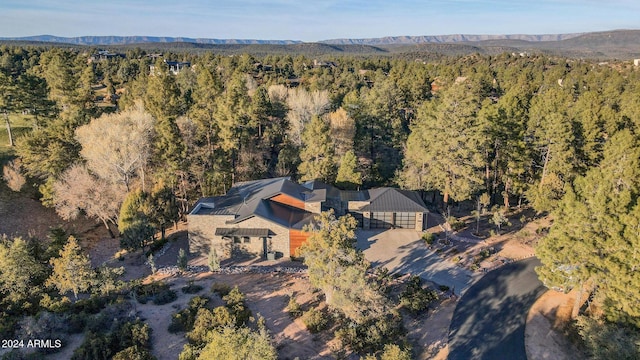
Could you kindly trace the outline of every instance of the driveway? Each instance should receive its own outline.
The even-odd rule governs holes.
[[[449,332],[449,360],[485,359],[497,360],[501,359],[518,360],[526,360],[525,341],[525,322],[529,310],[538,297],[547,290],[538,279],[534,271],[535,267],[540,265],[540,261],[536,257],[506,265],[487,274],[472,286],[468,290],[460,300],[454,313]]]
[[[456,294],[461,295],[480,275],[474,275],[469,271],[457,266],[451,262],[440,258],[435,252],[428,249],[424,242],[420,238],[420,233],[414,230],[398,229],[384,231],[362,230],[357,231],[357,247],[364,252],[366,259],[371,262],[372,266],[384,266],[392,273],[397,273],[401,274],[410,273],[437,284],[449,286]]]

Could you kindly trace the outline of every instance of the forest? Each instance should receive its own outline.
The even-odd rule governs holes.
[[[429,60],[408,56],[326,55],[316,58],[301,54],[222,55],[211,52],[160,54],[132,47],[120,56],[96,60],[97,49],[1,45],[0,50],[0,112],[6,126],[0,137],[7,144],[0,156],[4,180],[13,191],[27,191],[66,220],[84,216],[97,219],[127,249],[143,249],[151,245],[154,237],[185,217],[190,207],[201,197],[221,195],[235,182],[288,175],[297,180],[319,179],[343,189],[391,186],[423,191],[426,201],[446,215],[454,203],[486,201],[496,210],[525,206],[554,220],[548,232],[535,250],[543,265],[536,272],[548,288],[579,291],[574,312],[576,331],[596,359],[619,353],[637,356],[640,325],[640,132],[640,69],[629,61],[602,63],[537,54],[518,54],[442,56]],[[55,280],[55,252],[63,246],[37,254],[24,241],[5,238],[0,245],[2,266],[0,270],[4,320],[21,312],[38,313],[46,284],[65,284],[64,279]],[[38,269],[33,278],[10,270],[16,260]],[[189,62],[189,66],[173,73],[169,68],[168,61]],[[60,291],[84,291],[63,286]],[[617,339],[616,348],[603,346]]]

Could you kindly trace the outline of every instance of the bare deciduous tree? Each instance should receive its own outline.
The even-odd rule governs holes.
[[[142,108],[141,104],[136,104],[134,108],[115,114],[106,114],[77,129],[76,137],[82,146],[81,155],[85,159],[90,170],[99,177],[113,183],[119,182],[123,184],[128,192],[133,177],[137,171],[144,177],[143,171],[151,153],[151,140],[154,123],[153,117]]]
[[[298,146],[302,143],[302,135],[305,125],[309,123],[314,115],[321,116],[329,109],[330,101],[327,91],[319,91],[309,92],[303,89],[292,89],[288,91],[287,102],[289,109],[287,116],[290,125],[289,134],[291,141]]]
[[[96,218],[101,220],[111,235],[114,236],[109,225],[110,222],[115,225],[122,201],[126,192],[123,184],[119,183],[113,183],[98,177],[90,173],[86,167],[82,165],[75,165],[63,173],[59,180],[56,181],[53,186],[54,194],[54,203],[55,209],[59,216],[66,220],[74,219],[83,211],[87,216]]]
[[[354,144],[355,131],[356,131],[354,119],[348,116],[347,112],[342,107],[328,114],[329,124],[330,122],[331,133],[335,146],[337,155],[341,157],[347,152],[353,150]]]
[[[15,159],[8,162],[3,168],[3,177],[8,186],[12,191],[19,192],[25,184],[26,180],[21,171],[21,163],[20,159]]]

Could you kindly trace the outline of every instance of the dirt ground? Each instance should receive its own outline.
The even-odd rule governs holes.
[[[562,332],[570,317],[571,311],[573,306],[574,294],[566,294],[550,290],[537,300],[530,310],[527,319],[525,334],[525,343],[528,360],[574,360],[584,359],[585,355],[570,342]]]

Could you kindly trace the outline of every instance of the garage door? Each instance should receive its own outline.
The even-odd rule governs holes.
[[[371,217],[370,228],[375,229],[387,229],[392,227],[393,221],[393,213],[389,212],[372,212]]]
[[[397,212],[395,218],[395,225],[397,228],[414,229],[415,229],[416,223],[416,213],[414,212]]]

